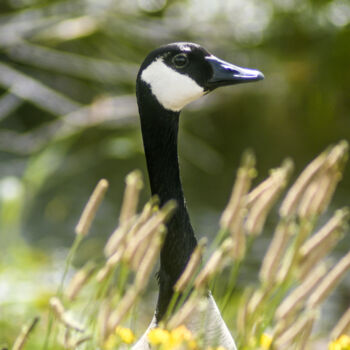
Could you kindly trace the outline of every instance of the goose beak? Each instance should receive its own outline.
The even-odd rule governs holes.
[[[213,74],[211,78],[208,82],[208,89],[211,90],[221,86],[234,85],[234,84],[250,82],[257,81],[264,79],[264,75],[260,71],[252,69],[244,68],[240,67],[224,61],[212,55],[206,57],[206,59],[210,65],[213,71]]]

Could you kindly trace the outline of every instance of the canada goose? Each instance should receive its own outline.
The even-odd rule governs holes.
[[[239,67],[219,59],[197,44],[181,42],[165,45],[151,52],[143,62],[137,75],[136,90],[145,153],[152,195],[158,195],[161,205],[170,200],[177,200],[177,209],[167,225],[167,233],[160,257],[159,284],[159,293],[155,315],[147,331],[134,346],[133,349],[148,349],[147,332],[161,320],[165,313],[173,293],[173,286],[183,271],[193,250],[197,243],[186,207],[180,177],[177,148],[177,139],[180,110],[189,103],[217,88],[223,86],[260,80],[264,78],[263,74],[259,71]],[[222,318],[213,298],[209,292],[208,297],[207,321],[205,333],[205,342],[209,345],[222,345],[228,350],[236,350],[235,342]],[[195,318],[186,326],[191,330],[196,330]]]

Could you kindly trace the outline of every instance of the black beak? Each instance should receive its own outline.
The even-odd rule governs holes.
[[[244,68],[240,67],[224,61],[212,55],[206,57],[206,59],[212,68],[213,74],[211,78],[208,82],[208,89],[211,90],[221,86],[232,85],[242,83],[257,81],[264,79],[264,75],[260,71],[252,69]]]

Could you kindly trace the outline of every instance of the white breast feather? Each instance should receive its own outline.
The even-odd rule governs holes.
[[[222,346],[228,350],[237,350],[235,343],[229,330],[226,325],[214,300],[211,294],[209,294],[206,307],[201,311],[190,316],[185,323],[186,327],[196,335],[201,334],[204,347],[212,346],[213,347]],[[148,328],[141,338],[133,345],[131,350],[150,350],[150,346],[147,337],[148,332],[153,328],[157,327],[155,316],[154,316]]]
[[[158,59],[151,64],[141,73],[141,79],[146,82],[150,86],[152,93],[157,99],[160,104],[166,109],[174,111],[179,111],[186,105],[204,95],[204,89],[188,76],[177,72],[166,65],[161,59]]]

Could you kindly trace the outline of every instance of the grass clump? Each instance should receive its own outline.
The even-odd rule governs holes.
[[[209,349],[203,341],[201,333],[193,334],[185,326],[190,317],[206,304],[208,289],[217,289],[217,278],[224,270],[230,274],[223,286],[225,293],[219,304],[240,350],[267,349],[311,349],[315,336],[313,331],[315,323],[322,313],[322,305],[350,268],[350,252],[334,263],[328,257],[331,251],[344,236],[349,218],[349,209],[343,208],[335,211],[333,215],[322,227],[317,228],[319,218],[326,210],[341,176],[348,152],[348,144],[343,141],[327,150],[310,163],[291,186],[282,200],[279,210],[279,218],[270,243],[260,267],[259,280],[237,291],[237,283],[241,270],[256,238],[263,233],[267,217],[286,187],[293,168],[292,162],[288,160],[272,171],[266,180],[251,189],[252,181],[256,173],[254,155],[248,152],[243,156],[230,199],[220,221],[220,229],[214,242],[208,246],[205,239],[200,240],[185,270],[175,286],[174,295],[164,320],[147,335],[152,347],[160,349]],[[42,349],[117,349],[131,346],[141,332],[134,328],[138,305],[147,286],[158,257],[166,232],[166,223],[177,204],[170,202],[158,209],[157,199],[153,198],[137,213],[139,194],[143,185],[140,173],[136,171],[127,176],[123,203],[118,226],[109,238],[104,249],[104,262],[100,264],[89,262],[69,278],[69,283],[65,283],[75,253],[86,236],[108,185],[106,179],[99,182],[84,210],[76,229],[76,239],[66,260],[66,265],[62,280],[55,295],[50,298],[48,319],[42,316],[39,329],[37,318],[24,327],[13,341],[13,350],[25,349],[29,336],[42,339]],[[330,332],[327,340],[330,350],[350,349],[350,314],[348,309]],[[204,251],[210,252],[208,259],[202,263]]]

